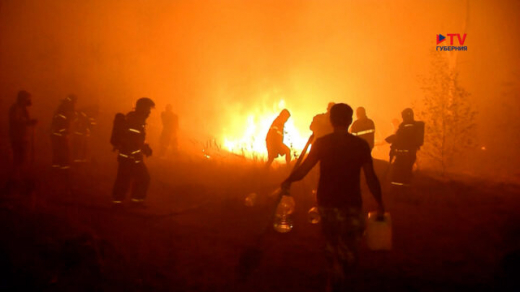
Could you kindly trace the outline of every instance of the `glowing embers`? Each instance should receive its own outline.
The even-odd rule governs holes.
[[[252,159],[267,160],[266,136],[272,123],[279,114],[282,109],[287,108],[283,99],[276,104],[269,108],[258,108],[247,113],[243,119],[239,120],[235,120],[234,124],[229,127],[223,137],[223,146],[227,151]],[[295,115],[289,107],[288,109],[292,116],[285,125],[284,130],[284,144],[288,146],[291,150],[291,154],[293,159],[295,154],[299,154],[303,148],[307,140],[306,135],[302,136],[300,131],[296,128],[293,122]]]

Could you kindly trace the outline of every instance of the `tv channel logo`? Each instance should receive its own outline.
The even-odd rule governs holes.
[[[464,46],[465,41],[467,36],[467,34],[457,34],[451,33],[446,35],[449,37],[450,45],[448,46],[439,46],[439,45],[447,40],[446,36],[439,34],[437,35],[436,40],[437,45],[436,48],[437,51],[467,51],[467,46]],[[458,46],[454,46],[454,40],[455,38],[458,42]]]

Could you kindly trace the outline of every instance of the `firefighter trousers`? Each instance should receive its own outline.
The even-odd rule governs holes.
[[[413,166],[416,160],[416,151],[408,151],[410,152],[396,154],[396,158],[393,165],[392,178],[392,185],[399,185],[408,186],[411,182],[413,170]]]
[[[150,181],[150,177],[147,168],[142,160],[137,163],[135,159],[120,157],[118,159],[118,170],[116,179],[113,190],[113,201],[122,201],[124,200],[129,189],[131,188],[131,192],[130,196],[132,200],[141,201],[145,199]]]
[[[68,136],[63,136],[51,135],[52,153],[53,151],[52,163],[52,167],[57,168],[66,169],[70,167],[69,154],[70,156],[70,149]]]
[[[72,156],[73,162],[87,162],[88,152],[88,142],[89,136],[83,133],[75,133],[72,137]]]

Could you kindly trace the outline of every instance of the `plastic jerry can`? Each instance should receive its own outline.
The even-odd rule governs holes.
[[[374,251],[381,250],[392,250],[392,236],[391,217],[389,213],[385,212],[384,216],[384,220],[379,221],[377,218],[377,212],[369,212],[368,215],[366,227],[366,242],[369,249]]]

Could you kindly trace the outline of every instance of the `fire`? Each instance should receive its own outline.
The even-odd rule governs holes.
[[[281,99],[278,103],[269,108],[256,109],[247,114],[244,121],[242,122],[243,126],[239,126],[234,128],[232,133],[226,133],[223,138],[223,145],[225,149],[233,153],[252,159],[267,160],[267,152],[265,140],[266,136],[271,125],[282,109],[286,108],[285,100]],[[284,142],[291,150],[292,157],[300,154],[307,141],[310,134],[310,130],[305,131],[301,131],[295,127],[293,117],[296,115],[288,108],[291,113],[291,116],[285,125],[284,132]]]

